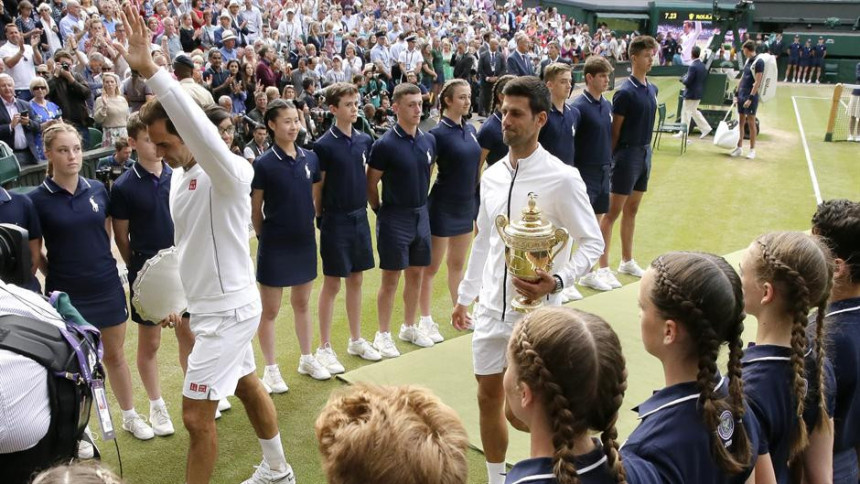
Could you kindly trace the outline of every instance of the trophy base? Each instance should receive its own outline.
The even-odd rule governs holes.
[[[513,309],[518,312],[524,313],[528,313],[533,311],[543,306],[543,301],[539,300],[531,300],[520,297],[515,297],[511,303]]]

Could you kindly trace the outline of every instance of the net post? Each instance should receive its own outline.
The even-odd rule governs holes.
[[[835,127],[836,119],[839,107],[840,100],[843,89],[843,85],[840,83],[834,87],[831,103],[831,107],[825,137],[825,142],[833,142],[833,134]]]

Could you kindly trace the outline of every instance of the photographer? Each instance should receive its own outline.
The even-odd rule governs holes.
[[[387,93],[387,83],[380,79],[380,68],[375,64],[369,64],[364,68],[365,84],[360,88],[360,92],[364,100],[371,103],[378,108],[381,102],[381,96],[383,92]]]
[[[100,159],[96,168],[96,177],[109,188],[115,180],[127,170],[131,168],[135,161],[131,159],[132,150],[127,137],[122,137],[116,139],[113,143],[115,150],[114,154]]]
[[[89,135],[88,128],[90,121],[86,103],[90,95],[90,88],[84,79],[78,74],[72,74],[72,55],[64,50],[59,50],[54,55],[55,69],[53,75],[48,82],[49,90],[48,99],[58,105],[61,111],[63,120],[77,129],[81,137],[85,148],[89,146]]]

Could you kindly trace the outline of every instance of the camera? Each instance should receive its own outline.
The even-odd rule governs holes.
[[[61,64],[61,68],[66,71],[70,71],[71,66],[68,62],[64,62],[62,63]]]
[[[29,236],[28,231],[16,225],[3,223],[0,227],[0,277],[4,282],[21,286],[29,282],[31,275],[31,257],[29,245]]]
[[[125,166],[115,165],[101,168],[95,171],[96,179],[103,183],[107,187],[112,187],[113,182],[117,180],[127,169]]]

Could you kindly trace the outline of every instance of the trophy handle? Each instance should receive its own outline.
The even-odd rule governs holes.
[[[557,242],[553,245],[558,245],[557,249],[553,252],[551,256],[551,260],[554,260],[557,255],[565,246],[569,238],[569,233],[566,229],[562,228],[558,228],[555,230],[554,237]]]
[[[507,234],[506,236],[504,229],[509,225],[509,220],[507,216],[503,214],[501,214],[496,217],[495,222],[495,226],[503,242],[507,245],[508,239]]]

